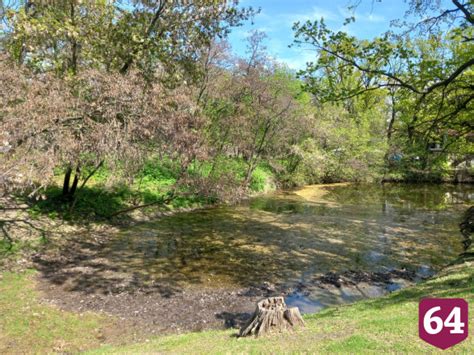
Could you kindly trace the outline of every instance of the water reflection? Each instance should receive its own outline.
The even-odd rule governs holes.
[[[309,275],[349,270],[380,271],[403,268],[426,274],[432,272],[451,260],[462,251],[461,238],[458,231],[459,220],[466,205],[472,201],[474,188],[468,186],[428,185],[398,185],[310,186],[298,190],[258,197],[236,207],[221,207],[174,215],[152,223],[144,223],[124,231],[121,238],[107,247],[104,255],[118,272],[132,273],[144,276],[152,282],[169,283],[181,287],[194,287],[249,286],[265,282],[284,284],[299,282]],[[341,293],[341,298],[357,297]]]

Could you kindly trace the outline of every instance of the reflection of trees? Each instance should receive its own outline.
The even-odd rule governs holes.
[[[449,205],[467,203],[471,202],[474,189],[470,186],[463,185],[405,184],[375,185],[358,185],[354,188],[346,188],[342,186],[326,187],[329,192],[324,198],[343,204],[382,204],[382,208],[387,210],[387,205],[409,209],[419,208],[426,209],[442,210],[448,208]]]
[[[463,244],[465,254],[472,256],[474,255],[474,252],[468,252],[470,247],[472,243],[472,234],[474,234],[474,206],[471,206],[464,214],[462,223],[460,224],[460,228],[461,232],[464,237]]]

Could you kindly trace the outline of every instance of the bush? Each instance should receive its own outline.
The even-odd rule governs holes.
[[[255,168],[252,175],[249,188],[253,191],[258,192],[263,192],[275,189],[275,185],[273,181],[274,180],[273,175],[271,171],[267,166],[260,165]]]

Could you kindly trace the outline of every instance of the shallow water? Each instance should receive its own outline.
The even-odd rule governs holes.
[[[143,223],[128,229],[107,248],[107,258],[134,277],[145,277],[151,281],[180,288],[198,287],[202,288],[245,287],[264,283],[279,284],[303,283],[317,275],[329,272],[343,272],[347,270],[380,271],[402,268],[415,271],[419,276],[428,275],[454,259],[462,250],[458,225],[463,212],[474,197],[474,187],[465,185],[391,185],[329,185],[309,186],[293,191],[280,192],[254,198],[240,205],[211,208],[165,217],[151,223]],[[334,300],[333,294],[328,301],[339,303],[354,297],[348,290],[339,289],[340,300]],[[313,293],[309,307],[313,311],[324,297]],[[309,300],[295,293],[295,302],[290,298],[288,303],[305,303]],[[367,289],[369,295],[379,291]]]

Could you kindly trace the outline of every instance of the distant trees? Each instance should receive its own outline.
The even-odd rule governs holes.
[[[307,89],[323,101],[342,102],[376,91],[385,92],[392,108],[388,126],[387,137],[392,138],[396,132],[396,138],[403,140],[394,143],[404,146],[407,153],[412,152],[414,156],[420,156],[420,169],[428,166],[429,143],[444,141],[443,151],[447,153],[460,142],[469,143],[466,139],[473,130],[472,120],[474,95],[473,86],[474,47],[473,36],[474,27],[472,2],[453,0],[450,8],[440,8],[440,1],[414,0],[410,2],[410,14],[423,18],[417,23],[408,23],[400,20],[392,30],[372,40],[360,40],[342,31],[332,32],[321,19],[295,24],[296,45],[314,47],[316,58],[300,74],[305,81]],[[353,22],[352,17],[345,22]]]
[[[249,37],[248,52],[248,58],[238,60],[233,73],[232,89],[238,95],[234,95],[234,103],[236,107],[236,112],[242,119],[242,123],[234,134],[238,140],[238,147],[248,165],[244,181],[245,185],[249,183],[253,172],[262,157],[275,154],[292,138],[289,134],[288,129],[289,125],[300,119],[298,115],[301,111],[295,98],[300,88],[292,86],[293,78],[290,74],[271,61],[265,51],[262,33],[255,32]]]
[[[386,152],[385,123],[388,107],[385,101],[386,96],[381,93],[375,93],[361,97],[355,97],[345,103],[344,107],[319,102],[318,97],[305,92],[293,72],[273,61],[267,53],[264,44],[265,36],[257,31],[249,35],[247,57],[233,58],[222,53],[213,57],[221,59],[220,65],[214,70],[205,94],[206,100],[205,111],[209,121],[207,129],[211,150],[212,164],[211,175],[219,174],[225,167],[228,157],[235,157],[242,160],[245,165],[245,171],[240,179],[241,186],[247,187],[257,166],[262,162],[271,168],[282,184],[290,185],[347,180],[366,181],[381,175],[383,168],[383,158]],[[215,49],[226,47],[220,43]]]
[[[295,73],[272,59],[265,49],[265,35],[257,31],[249,35],[247,55],[235,57],[225,39],[231,28],[250,18],[256,11],[240,7],[237,1],[97,1],[93,2],[72,0],[45,2],[12,0],[1,5],[2,31],[0,35],[0,182],[3,187],[27,187],[32,194],[62,178],[63,198],[70,202],[98,170],[105,166],[111,177],[119,175],[131,185],[146,161],[159,159],[172,163],[175,183],[170,192],[181,190],[228,200],[245,192],[260,169],[268,169],[283,184],[290,185],[347,180],[358,181],[380,178],[384,168],[400,157],[419,170],[445,164],[448,153],[469,154],[473,145],[467,138],[472,130],[472,44],[472,5],[454,0],[452,8],[414,24],[405,24],[373,40],[359,40],[343,32],[332,32],[322,20],[295,25],[297,44],[315,48],[316,58],[296,78]],[[411,11],[417,15],[424,14],[432,1],[411,1]],[[430,156],[430,144],[442,142],[442,153]]]
[[[303,108],[297,97],[301,92],[300,83],[295,79],[293,74],[270,59],[265,49],[264,42],[265,36],[258,31],[252,33],[248,39],[248,52],[246,58],[235,58],[227,70],[222,70],[215,79],[209,95],[207,110],[211,119],[209,130],[211,141],[215,142],[215,158],[217,162],[222,155],[233,155],[239,157],[245,162],[246,168],[241,183],[244,187],[248,186],[255,168],[264,159],[268,162],[275,162],[285,154],[289,144],[302,129],[301,123],[307,118]]]

